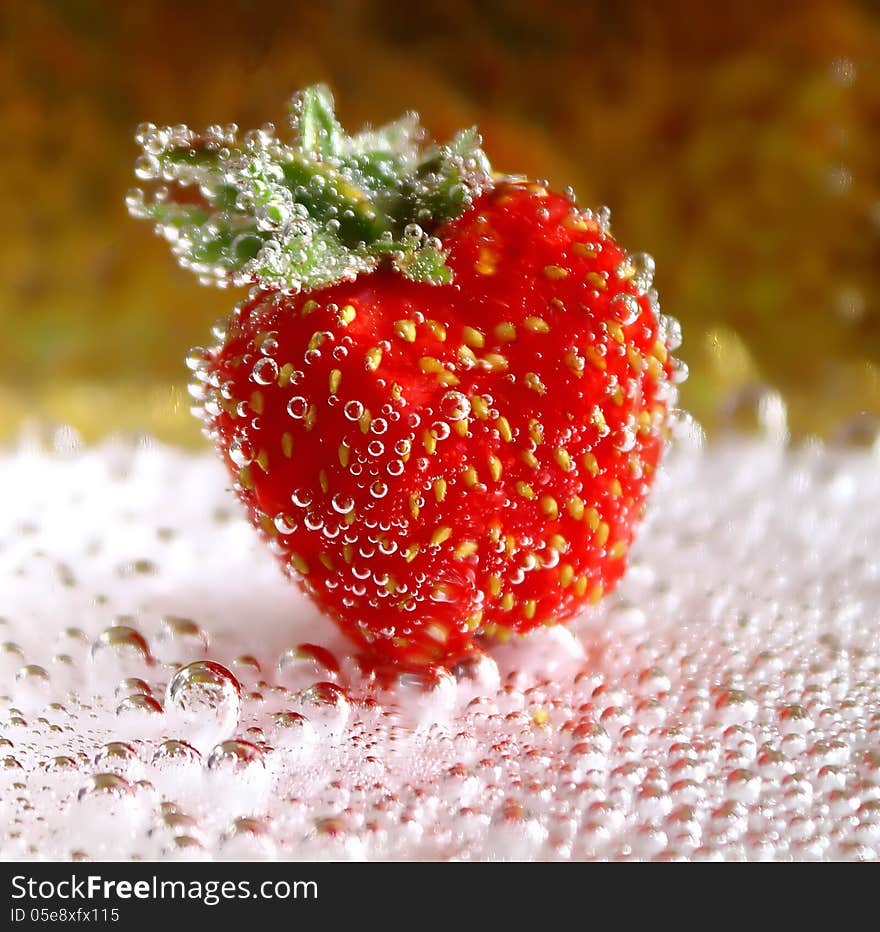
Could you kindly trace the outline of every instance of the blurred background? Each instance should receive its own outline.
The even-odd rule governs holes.
[[[495,166],[574,187],[582,204],[611,206],[613,231],[627,248],[653,253],[663,308],[683,322],[685,341],[681,354],[692,370],[681,399],[710,432],[752,422],[757,399],[772,388],[783,395],[794,435],[817,434],[831,440],[870,434],[880,408],[880,9],[875,2],[741,2],[724,11],[704,0],[674,2],[506,2],[335,0],[117,3],[112,0],[29,0],[0,12],[0,195],[6,216],[0,271],[0,440],[14,436],[26,421],[47,419],[72,425],[90,440],[116,430],[146,431],[184,445],[202,442],[186,396],[185,350],[207,341],[210,323],[229,309],[237,295],[201,287],[174,263],[165,245],[125,213],[124,194],[133,183],[134,127],[140,122],[206,124],[234,121],[245,127],[284,121],[287,95],[318,79],[333,85],[343,121],[352,129],[415,108],[438,139],[476,122]]]

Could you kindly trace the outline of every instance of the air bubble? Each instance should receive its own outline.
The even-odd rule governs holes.
[[[213,661],[197,661],[179,669],[169,682],[166,693],[166,709],[179,723],[186,733],[187,738],[197,747],[212,743],[234,731],[238,724],[241,705],[241,687],[234,675],[225,667]]]

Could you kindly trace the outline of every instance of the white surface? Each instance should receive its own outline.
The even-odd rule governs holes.
[[[213,459],[149,445],[47,453],[25,448],[0,455],[0,683],[0,858],[681,858],[874,859],[880,850],[880,461],[876,455],[744,443],[678,451],[670,457],[622,587],[572,630],[543,631],[524,642],[494,648],[475,679],[457,684],[449,677],[373,694],[344,661],[339,680],[350,696],[335,705],[311,703],[297,691],[328,675],[304,662],[277,666],[284,650],[303,641],[329,646],[343,662],[346,644],[285,581],[224,489],[224,475]],[[230,679],[202,687],[178,681],[174,702],[166,702],[166,686],[180,663],[202,659],[225,664],[242,683],[240,700]],[[164,711],[115,710],[127,693],[115,687],[125,677],[142,678]],[[153,758],[166,737],[188,741],[203,753],[177,762]],[[147,642],[152,664],[132,637],[101,633],[114,624],[135,628]],[[233,736],[261,747],[213,755],[214,744]],[[310,723],[280,727],[274,712],[304,713]],[[162,616],[191,619],[199,627],[170,632]],[[107,753],[102,747],[115,740],[133,749]]]

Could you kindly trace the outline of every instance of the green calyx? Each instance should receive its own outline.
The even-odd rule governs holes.
[[[349,136],[336,119],[330,89],[320,85],[306,89],[294,97],[290,110],[295,139],[291,144],[279,140],[271,124],[239,136],[237,126],[213,126],[198,134],[185,126],[159,127],[149,123],[138,128],[137,141],[143,150],[134,167],[145,187],[132,190],[126,199],[131,215],[153,221],[183,266],[196,272],[205,284],[255,284],[298,292],[327,286],[390,263],[400,274],[412,280],[443,284],[453,279],[442,244],[433,234],[442,224],[461,215],[481,192],[491,186],[491,170],[475,129],[461,131],[446,145],[427,144],[415,113],[382,127]]]

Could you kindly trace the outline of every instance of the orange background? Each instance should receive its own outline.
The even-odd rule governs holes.
[[[231,293],[204,289],[176,266],[162,243],[125,214],[124,195],[133,182],[134,126],[142,120],[199,125],[234,120],[244,127],[284,119],[286,95],[307,83],[322,79],[334,87],[342,120],[352,129],[417,108],[436,137],[477,122],[495,166],[574,186],[582,203],[610,205],[613,231],[626,247],[653,253],[663,308],[682,320],[691,375],[682,400],[708,427],[750,422],[755,386],[770,385],[783,392],[795,432],[840,436],[866,413],[880,416],[880,15],[872,4],[855,2],[741,3],[722,14],[710,3],[467,2],[235,2],[217,3],[30,0],[0,13],[0,189],[6,229],[0,254],[0,437],[12,435],[30,418],[70,422],[89,439],[118,429],[151,431],[170,441],[199,443],[198,427],[187,413],[185,350],[208,339],[208,326],[236,300]]]

